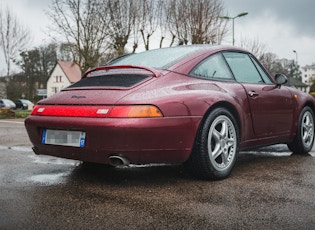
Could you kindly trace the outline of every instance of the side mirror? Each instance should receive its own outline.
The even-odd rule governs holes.
[[[276,86],[280,88],[282,84],[283,85],[286,84],[288,82],[288,78],[283,74],[276,74],[275,76]]]

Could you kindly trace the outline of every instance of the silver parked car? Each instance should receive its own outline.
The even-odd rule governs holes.
[[[16,107],[16,105],[12,100],[8,99],[0,99],[0,108],[6,108],[15,109]]]

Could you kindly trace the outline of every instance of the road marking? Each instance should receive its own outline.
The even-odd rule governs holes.
[[[11,123],[20,124],[24,124],[24,122],[14,121],[6,121],[0,120],[0,124],[1,122],[4,123]]]
[[[0,145],[0,150],[7,150],[7,149],[15,151],[28,152],[33,152],[32,147],[30,146],[6,146]]]

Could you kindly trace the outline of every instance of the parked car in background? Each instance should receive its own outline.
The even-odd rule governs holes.
[[[313,97],[301,91],[284,86],[288,79],[284,75],[278,74],[273,78],[250,52],[229,46],[194,45],[152,50],[123,57],[111,62],[106,66],[96,68],[86,73],[81,80],[53,95],[38,102],[31,114],[24,122],[35,153],[80,160],[86,162],[102,163],[117,166],[132,164],[161,163],[186,163],[187,167],[198,177],[208,179],[222,179],[229,176],[236,162],[239,151],[255,147],[282,143],[287,144],[292,153],[307,154],[312,148],[314,140],[314,121],[315,101]]]
[[[15,109],[16,107],[16,105],[12,100],[8,99],[0,99],[0,108],[6,108]]]
[[[34,105],[31,101],[24,99],[20,99],[16,101],[15,100],[16,108],[16,109],[31,110],[33,109]]]

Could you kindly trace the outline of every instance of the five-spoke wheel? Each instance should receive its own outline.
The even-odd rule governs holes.
[[[314,115],[312,110],[308,107],[304,107],[304,108],[301,112],[295,137],[293,141],[292,142],[288,144],[289,149],[294,153],[299,154],[304,154],[309,152],[312,148],[314,140]]]
[[[223,179],[229,176],[236,162],[238,154],[238,138],[239,134],[238,125],[234,117],[231,112],[224,108],[216,108],[207,116],[203,123],[199,133],[197,136],[195,145],[192,153],[187,163],[193,173],[199,177],[206,179]]]
[[[216,118],[212,123],[209,130],[208,138],[207,142],[208,146],[208,153],[211,163],[215,169],[219,171],[224,170],[232,163],[236,153],[237,147],[236,149],[237,143],[237,137],[235,127],[233,123],[229,117],[225,115],[221,115]]]

